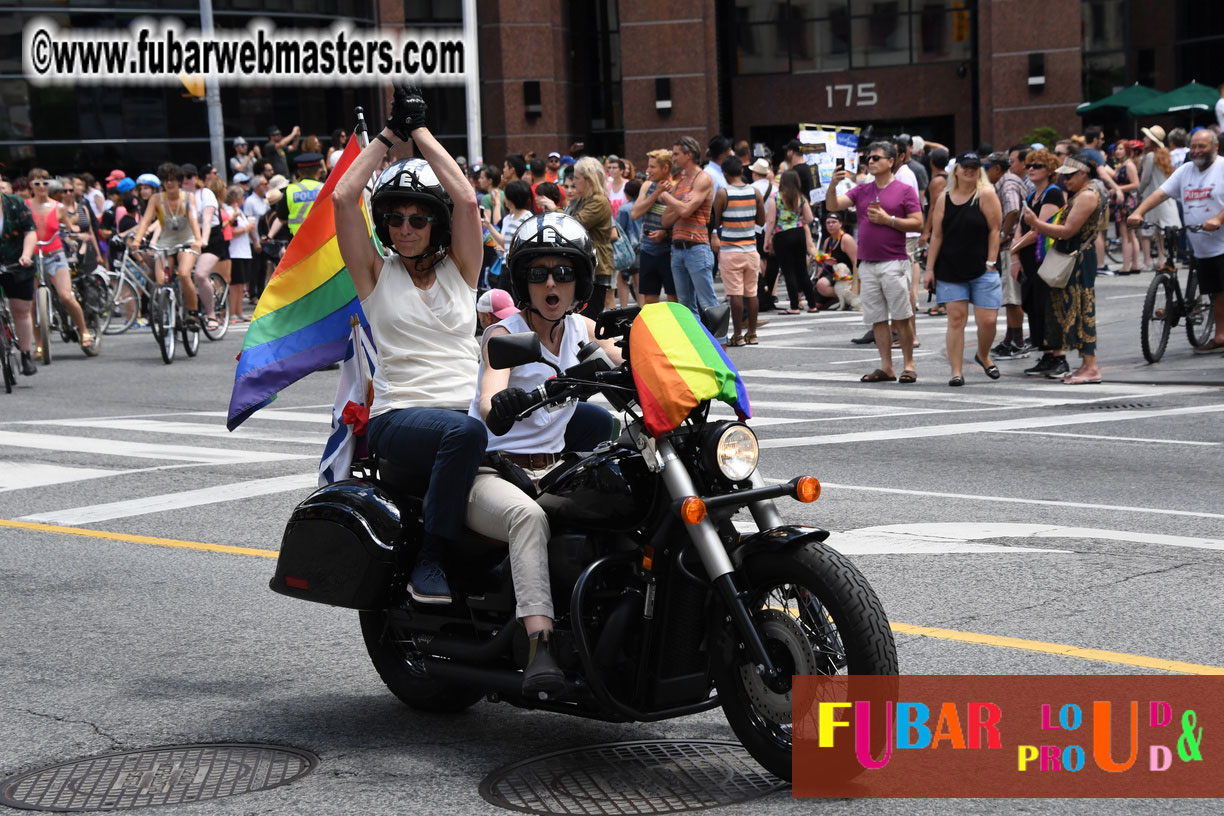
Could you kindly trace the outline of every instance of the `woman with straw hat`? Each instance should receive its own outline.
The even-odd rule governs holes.
[[[1140,202],[1161,186],[1174,171],[1170,152],[1165,143],[1166,134],[1163,128],[1157,125],[1150,128],[1142,128],[1144,149],[1139,168],[1140,176],[1137,198]],[[1165,267],[1166,261],[1164,230],[1180,228],[1181,222],[1175,201],[1170,199],[1151,209],[1144,220],[1156,227],[1142,227],[1137,230],[1141,248],[1140,256],[1145,263],[1150,262],[1152,237],[1155,233],[1157,248],[1157,267]]]

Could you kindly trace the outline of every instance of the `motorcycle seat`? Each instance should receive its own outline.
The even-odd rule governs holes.
[[[377,470],[379,480],[394,498],[403,518],[418,519],[422,517],[424,501],[423,497],[428,488],[429,482],[428,476],[423,476],[390,463],[385,460],[377,460]],[[465,550],[474,550],[482,552],[492,549],[504,550],[507,545],[506,541],[486,536],[465,527],[461,540]]]

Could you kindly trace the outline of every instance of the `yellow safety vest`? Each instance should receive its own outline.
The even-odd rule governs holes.
[[[285,189],[288,214],[288,226],[291,236],[294,235],[306,218],[319,192],[323,188],[323,183],[314,179],[304,179],[290,184]]]

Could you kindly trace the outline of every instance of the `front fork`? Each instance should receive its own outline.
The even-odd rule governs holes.
[[[708,516],[698,523],[685,525],[707,573],[726,606],[733,625],[765,683],[772,689],[785,691],[789,679],[782,676],[770,658],[748,611],[746,591],[738,587],[735,580],[735,570],[725,546]],[[696,487],[669,440],[658,439],[657,450],[662,466],[662,475],[666,489],[674,500],[697,495]],[[762,500],[749,504],[753,518],[761,529],[771,529],[782,525],[780,515],[772,500]],[[751,482],[755,488],[765,485],[761,476],[754,472]]]

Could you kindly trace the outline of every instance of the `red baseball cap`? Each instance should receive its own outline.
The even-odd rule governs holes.
[[[126,174],[121,170],[114,168],[106,178],[107,186],[126,178]]]
[[[477,312],[490,313],[499,320],[505,319],[518,311],[509,293],[500,289],[493,289],[486,292],[477,300]]]

